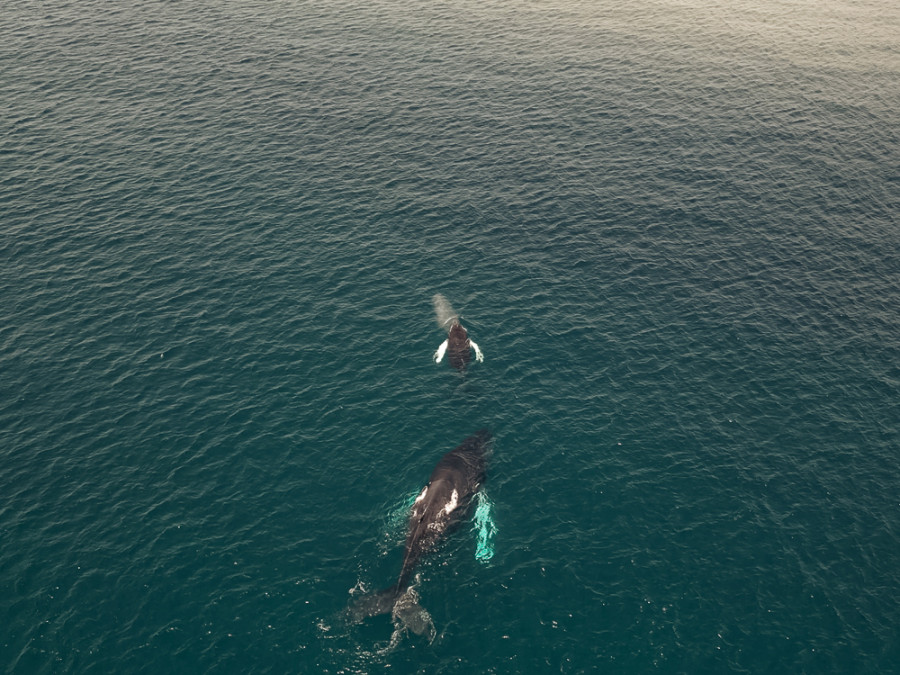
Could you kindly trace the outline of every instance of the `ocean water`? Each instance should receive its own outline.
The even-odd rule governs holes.
[[[201,0],[192,3],[6,0],[0,28],[0,667],[4,673],[835,673],[900,671],[900,8],[889,0],[765,0],[703,3],[686,0],[524,0],[420,2]],[[402,560],[403,510],[443,454],[486,425],[495,437],[484,498],[491,512],[467,523],[421,565],[416,589],[435,622],[436,638],[393,634],[388,616],[348,626],[340,614],[356,594],[392,584]],[[431,357],[443,338],[430,302],[444,294],[486,356],[462,375]]]

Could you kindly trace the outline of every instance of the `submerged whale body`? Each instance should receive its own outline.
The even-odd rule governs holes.
[[[348,609],[349,618],[358,622],[368,617],[391,612],[395,622],[401,622],[404,628],[420,634],[429,633],[433,636],[433,626],[429,615],[418,603],[418,596],[410,586],[410,581],[419,559],[434,548],[465,517],[472,499],[485,479],[486,453],[491,434],[485,429],[465,439],[458,447],[443,456],[432,472],[427,485],[421,490],[410,510],[403,561],[397,582],[391,587],[363,598]]]

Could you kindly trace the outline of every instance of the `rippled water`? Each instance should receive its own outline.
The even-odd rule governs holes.
[[[5,672],[490,673],[561,672],[890,672],[900,663],[900,504],[898,454],[900,411],[900,116],[900,10],[888,0],[704,3],[683,0],[399,3],[217,2],[12,2],[0,23],[0,619],[0,664]],[[392,584],[401,565],[404,507],[444,453],[484,425],[496,436],[486,491],[496,529],[487,561],[477,525],[467,524],[422,565],[417,590],[438,631],[433,642],[407,635],[393,646],[388,617],[349,627],[339,619],[352,594]],[[445,294],[486,356],[463,375],[430,359],[443,338],[430,303],[435,292]]]

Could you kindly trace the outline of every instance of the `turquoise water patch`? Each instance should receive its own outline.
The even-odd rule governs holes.
[[[486,563],[494,557],[494,543],[497,531],[493,515],[494,504],[483,490],[476,494],[475,500],[477,505],[473,519],[477,534],[477,543],[475,557],[479,562]]]

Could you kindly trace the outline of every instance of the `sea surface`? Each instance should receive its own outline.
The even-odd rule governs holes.
[[[900,673],[900,7],[895,0],[378,0],[4,1],[0,21],[0,673]],[[394,583],[402,560],[405,510],[441,456],[483,426],[495,436],[483,496],[491,511],[480,525],[470,519],[420,566],[415,588],[436,625],[435,639],[396,631],[388,615],[348,624],[342,612],[354,598]],[[461,373],[431,358],[445,336],[431,304],[436,293],[445,295],[486,357]]]

